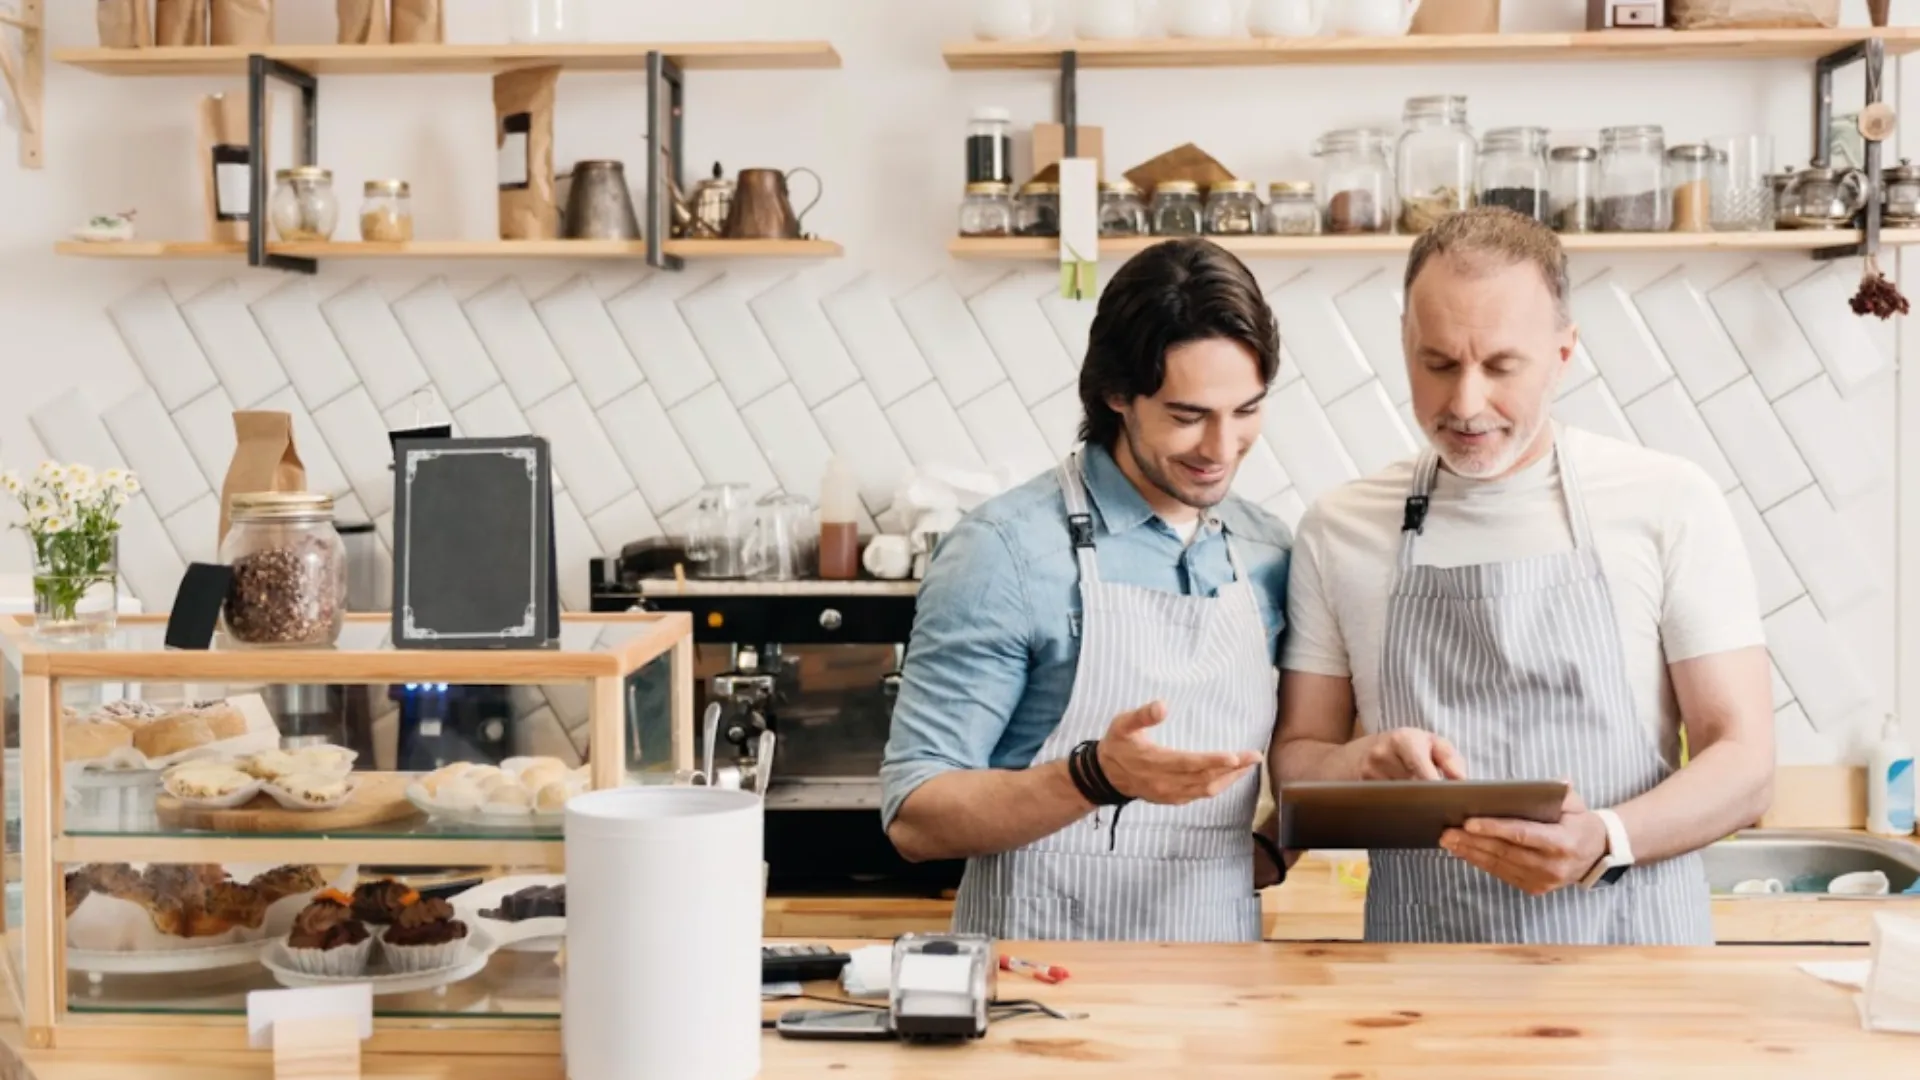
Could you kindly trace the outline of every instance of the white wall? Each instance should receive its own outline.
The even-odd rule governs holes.
[[[1091,306],[1054,299],[1045,266],[956,263],[944,254],[962,181],[963,123],[975,105],[1007,105],[1022,124],[1053,118],[1055,81],[1039,73],[949,73],[940,45],[968,33],[967,2],[712,0],[698,4],[594,0],[595,36],[606,40],[829,39],[845,58],[838,72],[689,74],[686,144],[691,165],[810,167],[826,178],[826,195],[805,225],[846,245],[847,258],[815,264],[696,264],[678,275],[602,263],[332,263],[315,280],[221,263],[130,263],[54,258],[50,245],[92,211],[137,207],[144,238],[197,239],[201,228],[193,111],[200,93],[245,90],[242,80],[108,78],[52,66],[47,83],[45,169],[19,170],[9,138],[0,155],[0,461],[28,467],[44,455],[124,462],[146,474],[152,495],[129,516],[128,580],[149,606],[165,606],[182,563],[209,556],[233,406],[268,402],[313,418],[305,447],[316,481],[376,517],[385,510],[382,420],[409,416],[407,390],[432,383],[468,434],[532,427],[554,437],[565,491],[558,511],[570,602],[583,603],[585,557],[657,528],[704,481],[739,478],[811,492],[829,445],[856,458],[875,515],[910,461],[1040,467],[1069,440],[1077,409],[1070,384]],[[1776,650],[1783,756],[1810,761],[1852,752],[1857,732],[1896,702],[1896,629],[1896,477],[1896,407],[1920,420],[1920,395],[1895,381],[1896,331],[1845,311],[1859,266],[1782,256],[1577,256],[1574,275],[1600,376],[1568,389],[1563,416],[1657,445],[1688,448],[1719,472],[1765,550],[1763,568]],[[1465,92],[1473,125],[1546,124],[1561,138],[1620,123],[1662,122],[1672,143],[1744,129],[1772,132],[1780,166],[1809,157],[1811,65],[1763,61],[1084,72],[1081,121],[1104,127],[1109,167],[1121,170],[1188,139],[1255,180],[1312,176],[1311,138],[1330,127],[1394,124],[1406,96]],[[1391,368],[1398,259],[1333,259],[1256,265],[1281,312],[1290,355],[1269,438],[1242,479],[1246,493],[1291,516],[1323,486],[1412,444],[1373,371]],[[412,180],[421,239],[486,238],[494,233],[492,106],[486,77],[327,78],[322,85],[321,154],[352,210],[362,179],[400,175]],[[645,94],[637,77],[568,75],[561,84],[557,159],[620,157],[640,182]],[[1575,28],[1586,0],[1509,0],[1506,30]],[[281,41],[331,41],[332,3],[282,0]],[[499,4],[451,0],[451,41],[503,40]],[[53,46],[93,44],[92,3],[54,0]],[[0,543],[0,570],[23,568],[25,550],[13,533]],[[1845,20],[1864,24],[1863,2],[1847,0]]]

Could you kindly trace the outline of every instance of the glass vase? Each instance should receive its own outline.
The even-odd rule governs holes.
[[[118,605],[117,534],[105,537],[84,537],[74,534],[61,534],[42,538],[34,537],[33,584],[36,637],[49,641],[74,641],[103,637],[115,627]]]

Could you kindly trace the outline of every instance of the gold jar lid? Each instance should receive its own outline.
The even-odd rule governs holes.
[[[276,180],[311,181],[331,182],[333,175],[331,170],[315,166],[302,166],[279,170],[275,174]]]
[[[1123,178],[1104,182],[1099,185],[1100,192],[1111,194],[1139,194],[1139,188],[1129,180]]]
[[[1010,191],[1010,185],[1004,182],[991,181],[971,182],[966,185],[965,190],[968,195],[1006,196]]]
[[[1059,191],[1058,182],[1030,181],[1020,187],[1020,195],[1057,195]]]
[[[1238,193],[1253,194],[1256,190],[1256,186],[1253,181],[1237,179],[1218,182],[1210,187],[1210,193]]]
[[[368,196],[385,196],[408,197],[410,193],[410,186],[407,181],[398,179],[366,180],[364,187],[364,194]]]
[[[1156,194],[1162,193],[1169,194],[1197,194],[1200,189],[1199,184],[1193,181],[1183,180],[1171,180],[1162,182],[1155,187]]]
[[[1310,196],[1314,194],[1315,186],[1312,181],[1289,180],[1272,182],[1269,186],[1269,196],[1285,195],[1298,196]]]
[[[235,520],[266,521],[331,520],[334,503],[333,497],[324,493],[304,492],[253,492],[235,494],[232,499],[231,512]]]

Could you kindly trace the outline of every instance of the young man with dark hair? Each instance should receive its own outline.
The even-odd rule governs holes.
[[[923,585],[883,766],[883,824],[907,859],[968,858],[955,912],[954,928],[1011,939],[1257,940],[1261,929],[1252,829],[1262,761],[1276,717],[1276,663],[1291,539],[1278,519],[1229,493],[1238,467],[1257,435],[1280,352],[1275,320],[1251,274],[1233,255],[1202,239],[1157,244],[1128,261],[1102,294],[1081,374],[1083,448],[1058,468],[980,506],[946,537]]]

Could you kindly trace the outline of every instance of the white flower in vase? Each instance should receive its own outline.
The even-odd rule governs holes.
[[[52,636],[110,626],[117,608],[117,538],[120,527],[118,512],[139,488],[134,474],[115,468],[98,473],[84,465],[46,461],[27,480],[10,471],[0,475],[0,486],[13,496],[27,514],[24,525],[15,525],[27,534],[33,551],[36,620],[43,633]]]

